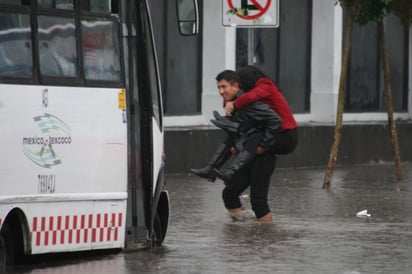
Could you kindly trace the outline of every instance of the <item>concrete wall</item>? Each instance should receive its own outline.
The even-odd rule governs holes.
[[[182,174],[189,173],[189,169],[193,167],[201,167],[205,165],[213,154],[216,148],[220,143],[224,136],[223,131],[218,129],[212,129],[208,127],[192,127],[188,128],[166,128],[165,148],[166,156],[166,173],[171,174]],[[349,124],[344,126],[341,144],[337,162],[337,165],[347,165],[383,162],[391,162],[393,159],[388,127],[386,123],[373,123],[369,124]],[[326,166],[328,162],[331,146],[333,141],[334,129],[333,125],[308,124],[299,126],[299,144],[296,150],[292,154],[284,156],[278,156],[277,168],[296,168]],[[401,157],[402,161],[412,161],[412,148],[410,141],[412,134],[412,122],[401,122],[397,124],[401,153]]]

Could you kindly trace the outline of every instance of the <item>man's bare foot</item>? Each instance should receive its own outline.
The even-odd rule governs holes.
[[[256,218],[254,214],[254,213],[249,210],[244,209],[246,208],[241,207],[240,208],[232,209],[228,209],[229,213],[232,218],[233,219],[237,221],[243,221],[247,219],[249,219]]]
[[[272,222],[272,215],[270,211],[269,213],[259,218],[258,219],[259,222],[264,223],[268,223]]]
[[[245,210],[246,209],[242,207],[238,207],[240,208],[229,209],[227,210],[231,213],[240,212]]]

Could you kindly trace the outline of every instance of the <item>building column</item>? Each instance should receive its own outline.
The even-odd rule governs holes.
[[[203,27],[203,60],[202,107],[202,115],[207,124],[213,116],[212,111],[217,110],[222,113],[222,99],[218,92],[215,78],[218,73],[226,69],[235,69],[236,39],[236,32],[235,28],[227,27],[223,27],[222,22],[222,0],[208,1],[203,1],[204,5],[203,9],[206,16]]]
[[[311,73],[312,77],[311,86],[311,120],[318,122],[335,122],[337,106],[339,81],[341,69],[342,55],[342,8],[336,4],[336,0],[313,0],[312,44],[312,52]]]

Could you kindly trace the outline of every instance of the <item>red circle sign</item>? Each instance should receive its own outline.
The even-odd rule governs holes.
[[[252,15],[248,15],[244,16],[245,15],[236,14],[236,16],[246,20],[251,20],[256,19],[263,15],[269,8],[271,3],[271,0],[266,0],[267,2],[265,6],[263,6],[257,1],[259,0],[249,0],[257,9],[258,12],[256,14]],[[228,1],[228,5],[230,9],[235,9],[235,8],[232,2],[234,0],[226,0]]]

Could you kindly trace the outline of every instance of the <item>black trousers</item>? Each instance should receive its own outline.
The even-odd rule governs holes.
[[[250,186],[250,200],[252,208],[257,218],[259,218],[269,213],[270,211],[268,204],[268,194],[271,176],[274,171],[276,162],[276,155],[268,152],[261,155],[256,155],[250,164],[246,166],[234,175],[233,179],[233,183],[227,186],[223,189],[222,196],[226,209],[234,209],[242,206],[239,196]]]
[[[291,153],[296,147],[298,143],[298,134],[297,129],[290,129],[292,130],[288,130],[281,132],[280,132],[275,136],[276,141],[274,145],[271,149],[271,153],[272,152],[276,154],[280,154],[283,155]]]
[[[298,134],[297,129],[288,130],[281,132],[277,133],[275,137],[275,141],[274,145],[270,148],[270,152],[276,154],[285,155],[290,153],[294,151],[298,143]],[[250,135],[241,139],[242,143],[240,147],[246,150],[251,153],[255,153],[258,146],[260,142],[264,135],[263,131],[258,131]]]

